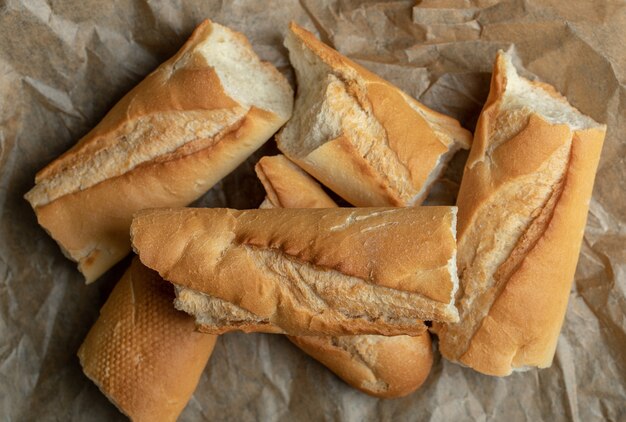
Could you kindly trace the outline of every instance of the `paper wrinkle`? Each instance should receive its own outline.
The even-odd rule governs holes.
[[[33,211],[21,196],[33,186],[35,173],[74,144],[135,84],[178,50],[195,27],[205,16],[245,33],[260,57],[273,63],[294,83],[283,40],[290,19],[321,35],[321,39],[432,108],[459,119],[464,127],[473,130],[488,92],[493,60],[498,49],[510,50],[522,75],[553,84],[574,106],[608,127],[577,271],[554,363],[550,368],[513,374],[505,379],[489,377],[443,360],[437,352],[431,374],[418,392],[399,400],[376,400],[349,387],[281,336],[233,333],[222,336],[181,421],[216,420],[258,421],[325,420],[358,421],[397,420],[455,421],[474,420],[544,420],[559,421],[626,420],[626,183],[626,54],[626,7],[619,1],[570,2],[554,0],[401,0],[392,2],[347,0],[323,2],[312,0],[146,2],[130,0],[124,4],[91,0],[55,2],[7,2],[0,8],[0,410],[8,420],[126,420],[82,373],[76,353],[109,293],[130,261],[126,259],[93,285],[85,286],[81,276],[37,223]],[[258,207],[265,196],[252,168],[261,156],[278,153],[271,141],[196,203],[200,206],[223,206],[243,209]],[[454,204],[467,152],[455,155],[444,176],[431,191],[427,204]]]

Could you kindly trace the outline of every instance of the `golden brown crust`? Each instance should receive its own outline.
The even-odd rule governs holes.
[[[395,91],[404,95],[401,91],[390,83],[339,53],[316,38],[312,33],[301,27],[294,22],[291,22],[288,29],[306,44],[308,48],[321,58],[327,64],[334,68],[343,69],[341,68],[354,69],[360,74],[364,76],[368,81],[381,84],[391,88]],[[466,130],[461,127],[458,121],[448,116],[433,110],[416,101],[414,101],[416,107],[425,113],[431,116],[440,122],[444,122],[452,128],[456,128],[458,137],[466,141],[466,147],[469,147],[471,143],[471,133],[469,136]]]
[[[529,115],[518,131],[505,137],[502,132],[506,126],[516,127],[520,114],[506,109],[507,66],[504,55],[499,54],[494,70],[489,97],[481,115],[459,193],[458,258],[461,281],[457,301],[462,319],[459,324],[434,324],[440,339],[440,349],[444,357],[464,364],[486,374],[504,376],[515,370],[534,366],[545,367],[551,364],[564,316],[577,261],[596,170],[606,128],[600,125],[589,129],[571,129],[568,124],[552,123],[532,109],[523,112]],[[493,269],[487,267],[483,258],[489,248],[507,252]],[[531,82],[530,86],[543,90],[560,103],[564,109],[569,106],[564,98],[544,84]],[[512,221],[523,229],[517,237],[497,229]],[[531,203],[537,203],[536,208],[523,212]],[[504,204],[505,195],[514,199]]]
[[[194,64],[172,74],[172,65],[209,35],[211,31],[211,21],[204,21],[194,31],[182,48],[171,58],[162,64],[122,98],[107,114],[100,123],[73,147],[36,174],[36,183],[82,161],[86,157],[104,149],[116,140],[114,135],[127,121],[151,114],[176,110],[215,109],[235,107],[237,103],[226,95],[214,70],[209,67],[204,59],[198,54],[193,54]],[[168,87],[163,90],[163,84]]]
[[[368,394],[384,398],[401,397],[409,394],[419,388],[428,376],[433,360],[433,354],[429,335],[427,332],[419,336],[395,336],[391,337],[370,335],[333,337],[299,337],[287,336],[291,341],[305,352],[319,361],[350,385]],[[274,157],[263,157],[256,166],[257,173],[266,190],[270,206],[289,208],[318,208],[337,207],[314,180],[283,156],[279,155]]]
[[[274,207],[285,208],[332,208],[338,206],[324,191],[318,183],[302,170],[283,155],[262,157],[256,165],[255,170],[257,175],[264,187],[268,199]]]
[[[172,304],[174,294],[172,286],[163,280],[153,271],[146,268],[135,258],[101,310],[100,316],[90,331],[78,353],[84,372],[121,411],[135,421],[175,421],[187,403],[212,352],[217,337],[196,332],[193,318],[175,309]]]
[[[563,187],[550,219],[541,235],[509,278],[504,288],[491,307],[478,330],[473,336],[468,349],[460,358],[461,362],[481,372],[493,375],[509,375],[512,369],[536,366],[543,368],[551,365],[560,331],[564,318],[577,262],[596,170],[604,138],[604,130],[594,129],[574,133],[571,152]]]
[[[36,179],[38,184],[27,196],[34,208],[40,224],[59,244],[67,256],[78,263],[88,282],[93,281],[130,251],[128,232],[133,213],[143,208],[183,206],[195,200],[231,171],[275,132],[289,118],[252,105],[244,107],[226,94],[224,83],[199,50],[216,25],[205,20],[197,29],[179,52],[148,76],[119,102],[96,127],[75,146],[40,172]],[[196,117],[207,126],[214,123],[220,130],[210,137],[199,136],[168,152],[160,152],[150,160],[138,163],[128,171],[122,169],[129,157],[103,154],[127,132],[132,133],[134,125],[145,115],[155,119],[168,115],[169,120],[162,125],[187,126],[188,112],[199,113]],[[69,189],[63,173],[91,160],[108,163],[106,169],[119,168],[122,174],[112,175],[108,173],[97,183],[84,186],[74,191],[76,175]],[[292,102],[292,93],[285,79],[270,64],[257,62],[270,75],[277,91],[284,93],[285,102]],[[143,136],[136,148],[148,151],[161,132],[156,123],[151,130],[138,136]],[[255,55],[244,35],[225,29],[240,43],[245,54]],[[61,178],[44,189],[41,185],[55,178]],[[43,201],[50,193],[52,202]]]
[[[393,398],[406,396],[420,387],[427,378],[432,366],[433,356],[430,336],[427,332],[418,336],[375,336],[313,337],[288,337],[294,344],[326,366],[346,382],[352,386],[370,395],[383,398]]]
[[[299,49],[306,49],[324,63],[353,101],[352,109],[361,109],[374,118],[383,131],[382,137],[373,141],[389,152],[379,156],[371,150],[366,156],[354,146],[361,141],[344,126],[338,136],[326,140],[312,151],[300,151],[285,129],[277,137],[279,147],[283,153],[349,202],[357,206],[402,206],[419,204],[425,197],[430,187],[451,156],[451,152],[461,147],[468,148],[471,141],[471,134],[460,126],[457,121],[427,108],[389,83],[338,53],[315,38],[311,33],[292,23],[289,30],[300,44],[296,47],[290,46],[290,54],[297,56],[303,54]],[[302,103],[297,101],[295,115],[306,112],[297,108]],[[309,90],[324,89],[320,87],[304,87]],[[392,174],[385,172],[383,168],[393,169]],[[293,63],[300,72],[309,71],[298,69],[298,62]],[[302,66],[312,65],[306,61]],[[299,76],[300,85],[304,82]],[[299,124],[292,120],[291,125]],[[343,113],[335,109],[334,113]],[[350,125],[344,121],[342,125]],[[309,136],[305,133],[299,136]]]
[[[350,203],[356,206],[401,206],[402,202],[385,181],[381,180],[375,169],[368,163],[361,158],[353,144],[343,135],[320,146],[303,158],[292,157],[296,163],[335,192],[339,194]]]
[[[276,123],[265,121],[255,108],[236,129],[221,137],[219,142],[211,143],[208,147],[187,155],[174,156],[169,161],[164,158],[140,165],[132,171],[98,184],[90,188],[66,195],[60,199],[36,208],[39,223],[61,245],[70,257],[78,261],[80,270],[89,282],[93,281],[114,264],[128,254],[131,249],[128,233],[133,213],[147,207],[166,207],[187,205],[199,197],[224,175],[233,170],[250,152],[247,142],[254,143],[268,139],[276,128]],[[219,157],[234,157],[230,162]]]
[[[454,207],[426,207],[396,209],[250,210],[204,209],[156,210],[142,211],[136,215],[131,228],[133,246],[145,264],[176,285],[221,299],[253,314],[260,322],[258,331],[267,331],[268,324],[294,335],[397,334],[419,334],[425,329],[419,320],[455,320],[455,308],[450,303],[455,284],[453,260],[456,244],[453,231]],[[382,296],[388,299],[385,306],[375,305]],[[344,296],[349,289],[350,297]]]

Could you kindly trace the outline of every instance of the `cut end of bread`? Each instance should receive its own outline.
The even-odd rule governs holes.
[[[216,23],[211,23],[212,29],[208,38],[196,47],[206,61],[216,72],[227,95],[245,107],[256,107],[276,114],[282,121],[287,121],[291,115],[293,103],[289,98],[293,96],[291,88],[286,80],[272,65],[260,61],[246,37],[239,33]]]
[[[504,72],[506,82],[505,93],[502,105],[502,109],[510,111],[520,109],[524,109],[539,115],[551,124],[567,124],[572,131],[602,127],[603,125],[595,121],[590,117],[583,114],[569,103],[566,98],[556,91],[552,86],[542,83],[531,81],[519,75],[512,61],[511,55],[499,50],[497,58],[497,64]]]

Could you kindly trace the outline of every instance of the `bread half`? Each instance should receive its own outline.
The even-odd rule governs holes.
[[[370,395],[386,398],[399,397],[409,394],[421,386],[429,374],[433,360],[432,346],[429,332],[416,336],[391,336],[367,335],[332,337],[305,336],[301,337],[287,336],[293,343],[305,352],[322,363],[350,385]],[[336,207],[336,205],[313,179],[282,155],[270,157],[264,157],[256,164],[256,171],[268,195],[262,206],[278,208],[317,208]]]
[[[419,334],[424,332],[423,320],[456,321],[458,317],[453,302],[456,285],[455,249],[455,207],[424,207],[400,209],[371,208],[367,209],[267,209],[239,211],[228,209],[162,209],[141,211],[135,216],[131,229],[133,247],[144,264],[175,285],[177,293],[176,307],[194,315],[201,331],[216,334],[234,330],[306,335],[380,334],[386,335]]]
[[[292,22],[285,40],[298,80],[298,90],[293,117],[277,136],[278,146],[283,153],[322,183],[355,206],[404,206],[420,204],[455,152],[461,148],[470,148],[471,134],[454,119],[430,110],[394,86],[353,62],[318,40],[309,32]]]
[[[459,215],[458,263],[461,284],[456,296],[461,322],[437,326],[443,356],[487,374],[503,376],[515,370],[550,366],[565,313],[577,262],[596,170],[606,129],[573,107],[550,86],[520,77],[508,56],[501,52],[497,57],[492,79],[490,93],[479,120],[473,145],[465,170],[458,199]]]
[[[294,94],[284,77],[272,66],[259,60],[244,35],[206,20],[196,30],[178,53],[160,66],[116,104],[100,123],[71,149],[37,174],[35,187],[25,196],[34,208],[40,224],[57,242],[68,257],[75,261],[89,283],[130,252],[129,229],[133,213],[144,208],[183,206],[195,200],[231,171],[275,133],[290,118]]]
[[[161,279],[157,273],[145,267],[135,258],[130,267],[119,281],[102,309],[99,317],[80,348],[78,354],[84,372],[119,410],[134,421],[175,421],[192,395],[214,347],[216,337],[195,331],[194,318],[173,308],[174,290],[171,284]]]

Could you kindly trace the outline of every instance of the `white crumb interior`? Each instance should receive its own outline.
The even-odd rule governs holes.
[[[512,63],[510,55],[504,55],[506,66],[506,89],[504,98],[503,109],[514,109],[527,108],[540,115],[549,122],[555,124],[568,124],[572,130],[577,130],[597,127],[601,125],[589,117],[584,115],[579,111],[568,103],[564,98],[557,98],[551,95],[545,90],[530,83],[530,81],[524,78],[519,76],[515,67]]]
[[[206,111],[165,112],[145,116],[126,123],[118,132],[116,142],[110,147],[102,149],[91,155],[84,157],[79,164],[65,169],[51,177],[40,181],[26,196],[33,206],[41,206],[53,201],[64,195],[89,188],[107,179],[121,175],[133,169],[142,163],[150,161],[159,156],[173,152],[184,145],[198,139],[210,139],[245,116],[247,109],[238,107],[233,109]]]
[[[292,303],[295,309],[303,315],[332,315],[334,321],[347,323],[353,319],[372,324],[370,333],[378,332],[376,327],[413,326],[420,320],[455,320],[457,316],[456,308],[450,302],[442,303],[428,298],[419,294],[376,285],[331,269],[321,272],[315,267],[284,255],[278,251],[270,249],[260,249],[246,246],[248,255],[276,286],[277,293],[283,298],[280,302]],[[267,323],[269,317],[260,316],[236,305],[206,294],[178,287],[176,307],[195,316],[198,323],[208,326],[238,325],[242,323]],[[456,269],[454,264],[450,267],[451,271]],[[456,277],[453,271],[450,278]]]
[[[457,265],[457,250],[455,249],[452,255],[447,264],[449,273],[451,275],[452,287],[449,308],[449,312],[456,312],[456,305],[455,303],[457,292],[459,288],[459,281]],[[458,207],[455,206],[451,208],[452,219],[451,230],[454,239],[457,240],[457,221]]]
[[[324,103],[329,84],[342,84],[331,72],[330,67],[316,57],[297,40],[295,36],[289,32],[285,40],[285,45],[289,50],[290,60],[295,70],[298,82],[298,92],[294,114],[281,133],[281,147],[288,151],[292,156],[304,157],[324,143],[337,137],[342,133],[341,116],[337,113],[328,113],[328,106]],[[322,114],[326,118],[321,118]]]
[[[291,112],[291,101],[285,101],[285,90],[289,89],[276,72],[272,71],[271,67],[263,65],[257,55],[250,49],[248,45],[241,42],[234,33],[221,25],[213,24],[211,33],[206,42],[199,45],[198,49],[217,73],[227,94],[241,104],[249,107],[254,106],[274,113],[287,120]]]
[[[238,323],[260,323],[267,322],[267,319],[260,318],[256,315],[227,301],[196,291],[174,284],[176,293],[175,305],[176,309],[183,311],[191,315],[196,316],[196,322],[202,325],[217,326],[224,324],[228,325]]]

